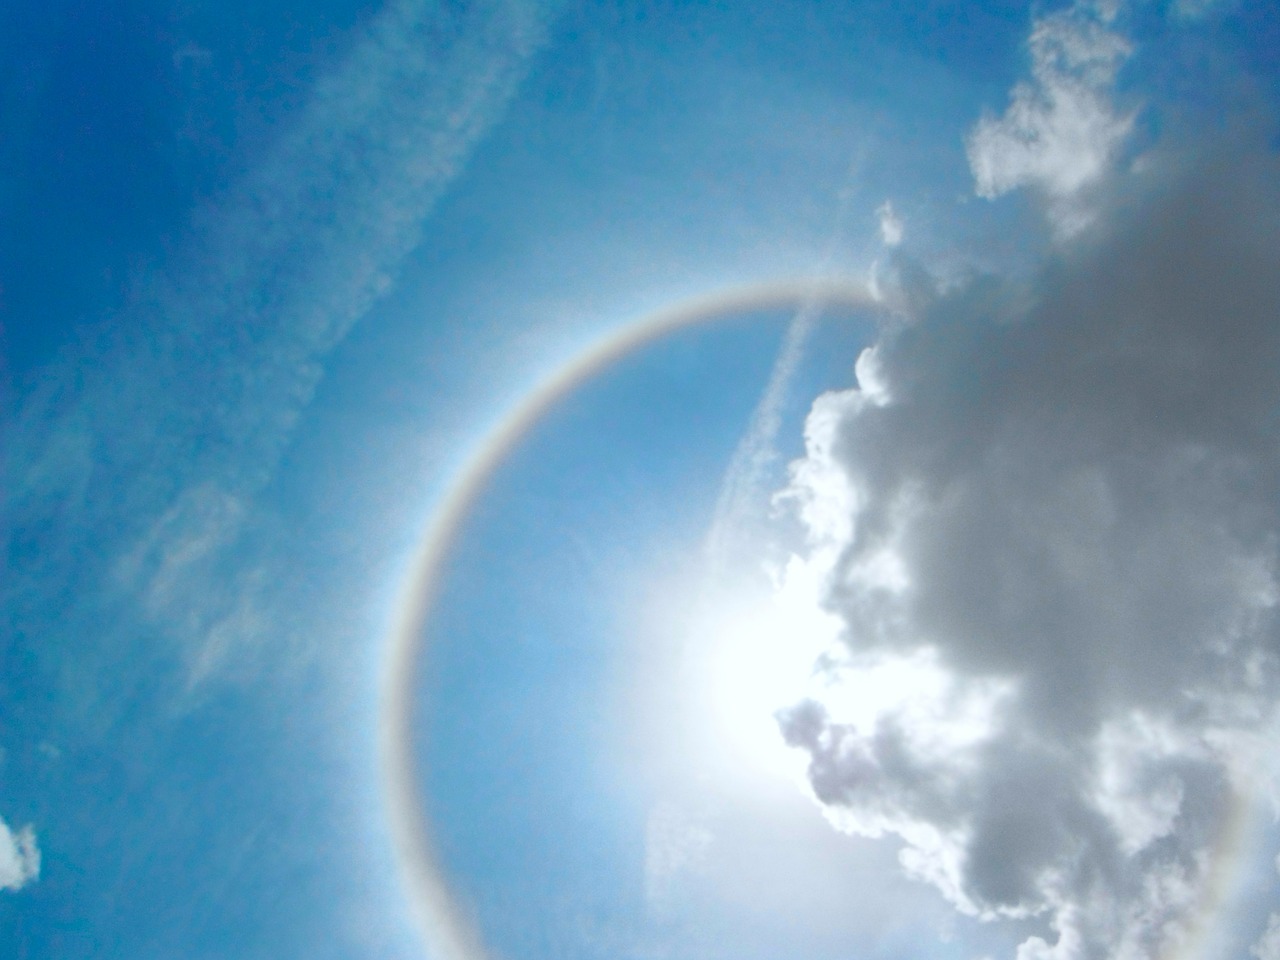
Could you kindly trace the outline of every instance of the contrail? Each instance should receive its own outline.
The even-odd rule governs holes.
[[[814,297],[805,301],[792,317],[766,386],[753,412],[746,432],[736,448],[725,474],[704,547],[713,580],[721,573],[732,553],[732,541],[744,522],[759,505],[772,468],[778,459],[776,444],[782,421],[782,413],[791,387],[825,305],[820,298]],[[829,273],[844,232],[852,193],[846,189],[840,191],[832,235],[815,275],[823,276]]]
[[[782,346],[772,368],[768,382],[754,410],[746,432],[736,448],[724,477],[707,539],[706,550],[714,572],[719,570],[728,556],[730,541],[740,524],[758,502],[770,470],[778,458],[776,442],[781,426],[782,410],[792,383],[823,309],[822,302],[814,301],[804,304],[794,315],[788,326]]]

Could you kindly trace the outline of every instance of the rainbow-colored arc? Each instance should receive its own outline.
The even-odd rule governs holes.
[[[511,407],[492,430],[478,440],[432,512],[400,594],[400,606],[388,641],[379,730],[380,756],[387,814],[405,888],[430,956],[439,960],[489,960],[480,937],[457,908],[435,854],[413,748],[414,690],[427,637],[425,627],[437,593],[439,576],[463,523],[494,473],[532,426],[581,384],[637,349],[678,330],[769,310],[798,310],[820,306],[851,310],[881,310],[882,304],[860,283],[832,281],[786,281],[733,287],[675,303],[627,322],[577,355]],[[1192,918],[1172,958],[1200,956],[1212,935],[1214,920],[1231,896],[1249,836],[1257,827],[1255,808],[1246,790],[1237,792],[1222,822],[1198,916]]]
[[[479,936],[460,915],[435,856],[413,750],[414,688],[426,639],[425,625],[436,596],[439,575],[463,522],[491,476],[531,427],[581,384],[634,351],[675,331],[752,313],[823,306],[852,310],[875,309],[880,305],[864,284],[838,281],[785,281],[733,287],[682,301],[632,319],[587,348],[511,407],[494,428],[477,442],[430,517],[403,588],[399,611],[389,641],[379,735],[387,812],[403,878],[419,924],[432,956],[447,960],[485,960],[486,952]]]

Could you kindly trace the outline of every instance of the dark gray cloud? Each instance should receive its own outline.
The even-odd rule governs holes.
[[[1049,930],[1024,942],[1020,957],[1147,957],[1191,934],[1231,806],[1250,784],[1259,746],[1275,726],[1280,679],[1280,269],[1280,163],[1264,150],[1237,145],[1167,175],[1160,160],[1114,184],[1110,212],[1058,251],[1053,262],[1027,283],[975,277],[939,294],[906,263],[911,308],[858,363],[859,388],[819,397],[807,424],[807,457],[795,465],[791,491],[811,538],[806,562],[824,572],[826,606],[840,618],[847,652],[821,665],[826,692],[781,714],[784,735],[809,754],[811,788],[834,822],[852,832],[900,837],[906,869],[937,886],[960,910],[980,918],[1040,917]],[[869,716],[842,716],[841,678],[890,662],[917,663],[945,680],[886,691]]]

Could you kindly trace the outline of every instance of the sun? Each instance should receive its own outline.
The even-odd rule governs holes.
[[[802,562],[793,558],[781,570],[753,577],[719,578],[705,587],[691,615],[689,625],[689,649],[701,652],[693,657],[697,684],[703,692],[712,748],[752,771],[791,776],[800,771],[800,756],[785,744],[775,715],[812,693],[815,662],[838,646],[839,622],[818,603],[818,579]]]

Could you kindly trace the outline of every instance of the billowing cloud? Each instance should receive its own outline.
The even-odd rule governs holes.
[[[1082,190],[1098,181],[1133,125],[1133,116],[1116,108],[1111,93],[1117,70],[1131,52],[1130,43],[1107,26],[1107,17],[1091,8],[1079,5],[1036,21],[1030,37],[1032,81],[1018,84],[1011,93],[1009,106],[1001,117],[986,116],[979,121],[967,140],[967,152],[978,195],[990,199],[1024,186],[1036,187],[1049,199],[1055,225],[1064,234],[1075,233],[1091,216],[1081,201]]]
[[[16,891],[39,877],[41,858],[33,828],[29,825],[15,832],[0,818],[0,889]]]
[[[1236,150],[1145,193],[1026,283],[980,279],[903,300],[914,305],[857,362],[858,387],[820,397],[806,423],[807,456],[795,465],[789,495],[809,533],[803,568],[822,577],[822,604],[841,622],[841,648],[818,664],[813,695],[779,714],[786,740],[808,755],[808,785],[834,825],[853,834],[897,837],[905,870],[937,888],[960,912],[988,921],[1019,917],[1044,926],[1020,946],[1019,960],[1151,957],[1193,935],[1231,819],[1276,728],[1280,686],[1280,273],[1275,270],[1275,224],[1280,222],[1280,163],[1255,151]],[[1275,956],[1270,935],[1258,955]]]

